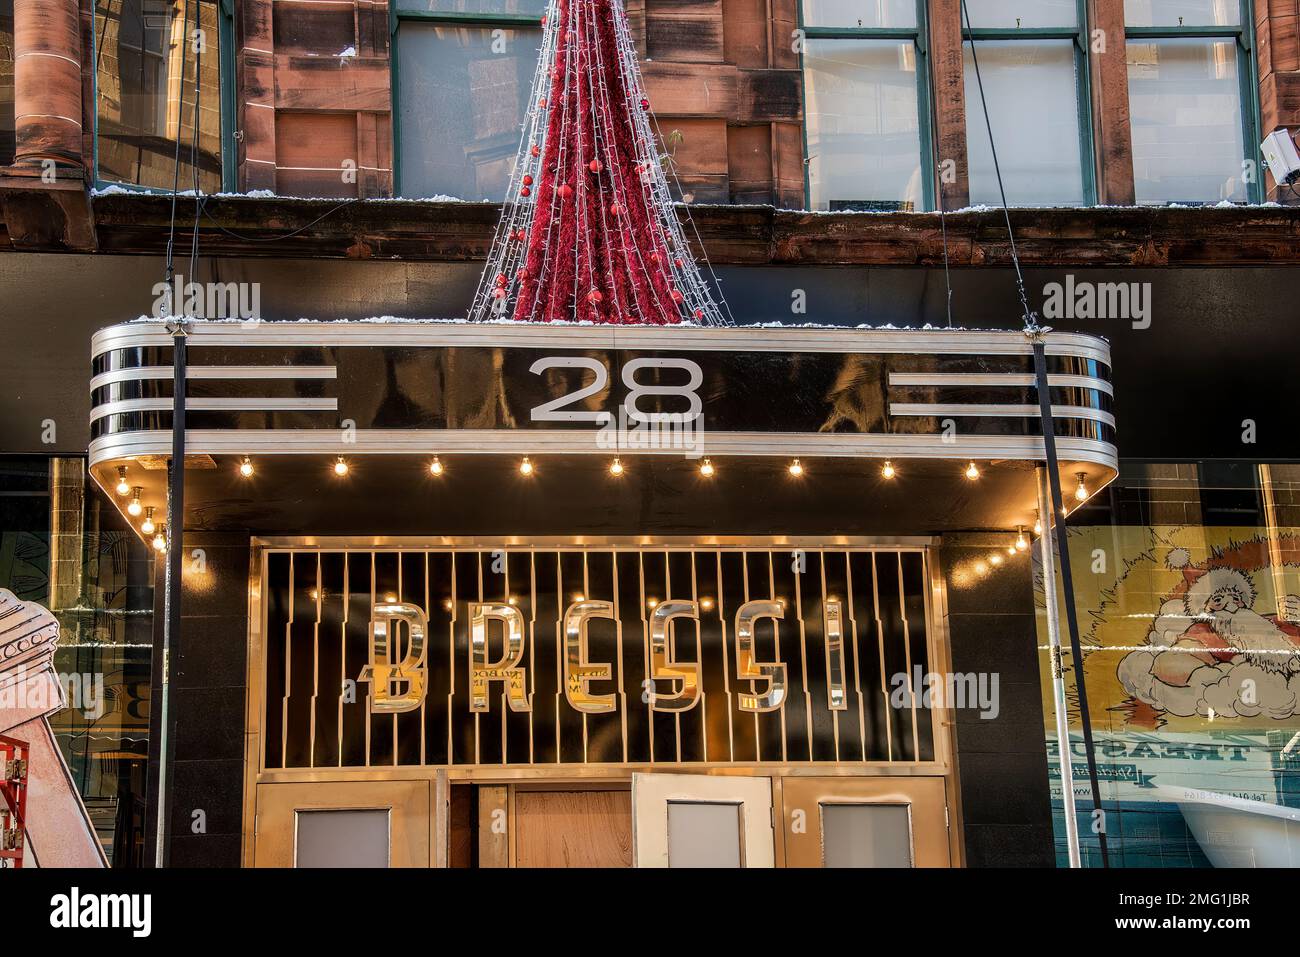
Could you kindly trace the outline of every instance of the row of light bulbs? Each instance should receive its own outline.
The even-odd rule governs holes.
[[[144,507],[141,502],[142,487],[129,484],[126,466],[119,466],[116,491],[119,496],[131,496],[126,510],[132,518],[145,514],[139,530],[147,537],[153,535],[153,546],[159,551],[166,551],[165,528],[153,521],[154,506]],[[1086,484],[1086,473],[1078,471],[1074,497],[1079,502],[1085,501],[1090,494]],[[337,477],[346,477],[350,472],[350,465],[344,456],[338,456],[331,469]],[[243,456],[238,467],[239,474],[246,479],[255,475],[255,468],[249,456]],[[517,467],[521,476],[530,477],[536,473],[536,467],[529,456],[524,456]],[[703,457],[698,469],[701,476],[711,479],[716,473],[716,468],[709,457]],[[433,477],[445,475],[445,466],[436,454],[427,468]],[[801,478],[806,472],[799,459],[795,457],[786,468],[793,478]],[[962,473],[968,481],[977,481],[982,474],[973,459]],[[898,471],[887,458],[881,467],[880,474],[887,481],[897,477]],[[609,474],[617,478],[625,474],[625,467],[616,455],[608,467]],[[1007,549],[1012,555],[1026,547],[1022,526],[1014,547]],[[1035,523],[1035,534],[1041,534],[1041,523]],[[992,564],[1000,564],[1002,557],[996,556],[998,560]]]

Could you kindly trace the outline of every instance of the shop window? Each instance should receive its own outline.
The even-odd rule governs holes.
[[[167,0],[100,0],[95,7],[96,117],[95,162],[99,182],[152,189],[172,189],[177,180],[180,188],[214,192],[226,185],[223,173],[224,138],[222,74],[230,72],[223,62],[230,55],[229,9],[220,9],[216,0],[197,0],[199,27],[194,28],[194,7]],[[195,108],[196,63],[199,89],[197,112]],[[199,133],[195,142],[196,112]]]
[[[507,188],[536,68],[541,40],[540,20],[546,5],[542,0],[396,0],[398,24],[395,57],[397,188],[406,197],[449,196],[469,200],[500,200]]]
[[[918,210],[930,206],[930,166],[927,149],[928,81],[920,37],[922,18],[918,3],[896,0],[865,5],[844,0],[805,0],[801,10],[803,37],[800,44],[804,96],[808,206],[815,210]]]
[[[0,166],[12,165],[15,157],[15,117],[14,104],[15,100],[14,73],[14,0],[0,0]]]
[[[835,868],[857,868],[870,867],[909,868],[913,866],[910,813],[907,804],[821,804],[823,854],[825,866]]]
[[[386,809],[319,809],[296,811],[295,868],[388,868],[390,860],[390,811]]]
[[[992,151],[995,145],[1007,202],[1014,206],[1076,206],[1094,202],[1091,134],[1088,101],[1085,15],[1078,0],[968,0],[969,21],[963,46],[970,201],[975,204],[1002,205]],[[986,102],[993,139],[992,146],[983,108]]]
[[[1245,202],[1258,198],[1254,99],[1250,91],[1254,74],[1249,38],[1250,21],[1242,15],[1242,0],[1126,0],[1127,61],[1136,200],[1143,205]]]

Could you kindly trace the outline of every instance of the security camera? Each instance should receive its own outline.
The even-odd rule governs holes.
[[[1300,153],[1292,136],[1288,130],[1283,129],[1275,131],[1268,136],[1261,145],[1261,150],[1276,183],[1290,185],[1300,179]]]

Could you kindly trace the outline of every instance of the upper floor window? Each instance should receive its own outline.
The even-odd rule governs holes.
[[[965,103],[970,200],[973,204],[1001,204],[993,153],[994,145],[1008,204],[1015,206],[1075,206],[1094,202],[1092,143],[1088,102],[1085,14],[1080,0],[967,0],[970,28],[963,31]]]
[[[1253,163],[1246,158],[1254,155],[1253,82],[1246,31],[1252,29],[1242,0],[1126,0],[1127,63],[1136,202],[1140,204],[1247,202],[1256,189]]]
[[[178,178],[181,190],[197,187],[205,193],[223,189],[222,55],[228,52],[227,14],[220,13],[216,0],[193,0],[188,6],[177,0],[98,0],[95,7],[96,119],[95,153],[97,180],[169,191]],[[198,29],[195,25],[195,5],[198,11]],[[198,82],[196,121],[196,65]]]
[[[13,165],[16,145],[15,134],[14,41],[14,0],[0,0],[0,166]]]
[[[541,40],[540,19],[546,8],[546,0],[394,0],[398,24],[395,54],[397,189],[406,197],[449,196],[469,200],[500,200],[505,194],[520,141],[520,131],[535,74]]]
[[[815,210],[915,210],[929,207],[931,191],[928,154],[928,127],[921,122],[928,113],[928,82],[920,38],[923,20],[917,0],[804,0],[801,12],[808,206]]]

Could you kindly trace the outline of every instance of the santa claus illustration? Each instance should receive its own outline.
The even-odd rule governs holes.
[[[1283,598],[1280,611],[1262,614],[1253,608],[1258,594],[1250,575],[1239,568],[1212,561],[1201,567],[1191,566],[1185,549],[1174,549],[1167,563],[1182,570],[1184,583],[1166,599],[1147,636],[1147,647],[1132,651],[1119,664],[1118,677],[1127,691],[1141,702],[1176,715],[1247,715],[1265,713],[1278,719],[1296,713],[1300,688],[1300,598],[1293,595]]]

